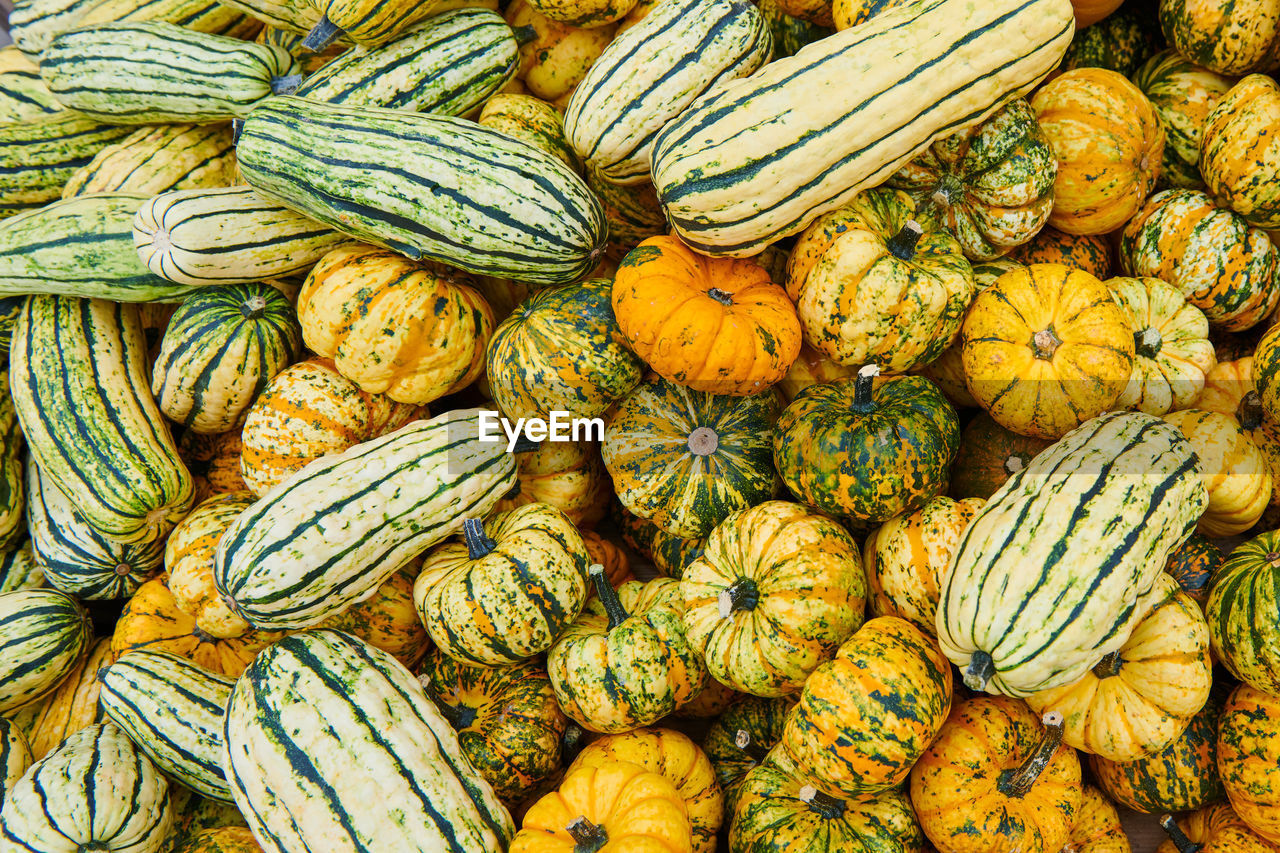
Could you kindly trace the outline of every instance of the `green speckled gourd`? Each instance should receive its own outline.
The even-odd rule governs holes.
[[[1205,609],[1214,654],[1236,677],[1267,693],[1280,694],[1280,531],[1270,531],[1238,545],[1214,575]]]
[[[1193,189],[1204,189],[1204,182],[1199,169],[1202,130],[1211,110],[1235,82],[1233,78],[1214,72],[1193,63],[1172,48],[1153,55],[1132,73],[1132,80],[1147,97],[1159,116],[1166,133],[1166,142],[1159,178],[1159,186]]]
[[[1081,67],[1095,67],[1113,70],[1127,77],[1162,47],[1163,39],[1157,24],[1146,15],[1133,8],[1121,8],[1097,23],[1077,30],[1060,66],[1063,71]]]
[[[710,724],[702,741],[702,748],[711,762],[724,795],[726,823],[734,816],[739,788],[750,771],[765,762],[769,753],[781,738],[786,717],[797,701],[794,695],[774,698],[747,697],[731,705]]]
[[[687,567],[703,553],[706,539],[685,539],[662,529],[648,519],[641,518],[627,510],[616,500],[610,504],[610,517],[617,526],[626,544],[652,561],[658,574],[666,576],[679,578]]]

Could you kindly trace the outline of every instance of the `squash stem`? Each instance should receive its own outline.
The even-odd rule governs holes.
[[[749,733],[746,730],[738,729],[735,735],[734,742],[735,746],[739,749],[758,765],[765,760],[768,751],[752,739]]]
[[[832,820],[842,817],[846,810],[846,803],[816,790],[813,786],[806,785],[799,791],[799,799],[807,805],[809,809],[825,819]]]
[[[536,40],[538,36],[536,28],[531,25],[521,25],[523,26],[513,28],[513,33],[518,46],[523,46]]]
[[[872,395],[874,384],[874,380],[880,373],[879,365],[869,364],[862,367],[858,370],[854,383],[854,399],[852,408],[855,413],[864,414],[874,411],[875,407]]]
[[[463,704],[456,704],[437,700],[436,704],[442,715],[455,731],[461,731],[471,727],[474,723],[477,716],[476,708]]]
[[[584,816],[579,816],[567,826],[566,830],[575,842],[574,853],[597,853],[607,844],[609,839],[604,827],[593,823]]]
[[[310,31],[303,40],[302,45],[305,49],[314,52],[322,51],[344,34],[342,30],[330,21],[326,16],[321,19]]]
[[[240,308],[241,314],[245,319],[254,320],[259,319],[264,316],[267,306],[267,299],[260,295],[255,295],[248,298],[241,303]]]
[[[608,616],[608,626],[610,630],[615,629],[627,619],[629,615],[620,602],[615,591],[605,575],[603,564],[593,564],[589,569],[589,574],[594,585],[598,596]]]
[[[720,618],[726,619],[735,611],[750,611],[755,609],[759,602],[759,591],[756,582],[749,578],[740,577],[731,585],[720,593],[718,597],[718,609]]]
[[[979,650],[973,653],[969,664],[964,672],[963,679],[965,686],[974,691],[985,691],[987,684],[995,674],[994,662],[989,653]]]
[[[486,556],[496,549],[497,543],[484,534],[482,519],[464,519],[463,526],[463,535],[467,546],[469,559],[478,560]]]
[[[901,230],[886,242],[886,247],[890,254],[904,261],[909,261],[914,258],[917,244],[923,233],[923,227],[914,220],[908,220]]]
[[[270,82],[270,88],[273,95],[288,95],[293,93],[300,85],[303,79],[301,74],[292,74],[283,76],[273,77]]]
[[[1170,838],[1179,853],[1199,853],[1204,849],[1204,845],[1190,840],[1176,822],[1171,815],[1165,814],[1160,819],[1160,824]]]
[[[1137,355],[1146,358],[1155,358],[1161,350],[1164,341],[1159,331],[1153,327],[1149,327],[1134,333],[1135,349]]]
[[[1257,391],[1249,391],[1242,399],[1237,410],[1237,417],[1243,429],[1251,431],[1260,427],[1263,423],[1264,413],[1260,397]]]
[[[1041,360],[1052,360],[1057,348],[1063,343],[1051,326],[1035,333],[1031,342],[1034,358]]]
[[[710,298],[719,303],[726,306],[730,306],[734,304],[731,294],[718,288],[713,288],[708,289],[707,294]]]
[[[233,119],[231,123],[232,137],[233,145],[237,144],[241,136],[244,125],[244,119]]]
[[[702,426],[695,429],[690,433],[687,443],[689,450],[697,456],[709,456],[718,449],[718,435],[715,430],[709,427]]]
[[[1041,742],[1034,752],[1016,769],[1002,773],[997,784],[998,791],[1008,797],[1021,798],[1028,793],[1055,755],[1062,741],[1064,729],[1064,723],[1062,715],[1056,712],[1048,712],[1041,718],[1046,730]]]
[[[1120,652],[1116,651],[1107,655],[1094,667],[1092,671],[1095,676],[1100,679],[1105,679],[1118,676],[1120,672],[1124,662],[1120,656]]]

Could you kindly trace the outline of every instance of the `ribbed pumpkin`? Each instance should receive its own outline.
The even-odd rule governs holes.
[[[504,18],[513,29],[532,35],[528,40],[522,39],[519,51],[520,64],[515,76],[524,83],[530,93],[557,106],[565,100],[613,38],[617,29],[616,23],[590,28],[581,28],[548,19],[526,0],[514,0],[506,7]]]
[[[356,444],[393,431],[422,415],[420,407],[394,402],[390,398],[361,391],[353,382],[339,374],[331,360],[311,359],[286,368],[270,382],[248,411],[242,433],[241,471],[246,485],[258,498],[290,475],[321,456],[344,451]]]
[[[797,239],[787,265],[787,292],[796,303],[806,343],[844,365],[860,365],[872,362],[896,374],[937,359],[952,337],[975,290],[971,267],[954,236],[922,217],[917,219],[915,202],[907,192],[876,188],[859,194],[849,203],[814,220]]]
[[[170,789],[170,798],[173,816],[173,829],[168,841],[175,849],[197,835],[206,831],[233,827],[246,828],[246,823],[242,814],[235,805],[201,797],[183,786],[173,785]]]
[[[1239,75],[1252,71],[1266,70],[1275,67],[1278,35],[1275,17],[1276,8],[1273,0],[1241,0],[1227,4],[1204,0],[1160,0],[1159,15],[1161,27],[1170,44],[1186,59],[1223,74]]]
[[[1177,581],[1182,590],[1189,595],[1203,607],[1208,598],[1211,578],[1216,575],[1225,560],[1225,556],[1217,544],[1201,534],[1194,532],[1170,557],[1166,567],[1166,572]]]
[[[236,429],[229,432],[216,434],[206,434],[184,431],[178,442],[179,455],[191,471],[194,483],[195,505],[214,495],[235,491],[247,491],[241,472],[241,455],[243,447],[240,430]]]
[[[702,656],[712,678],[751,695],[773,697],[793,693],[802,686],[807,676],[861,625],[866,597],[866,578],[855,541],[838,523],[791,502],[771,501],[729,516],[708,536],[703,555],[686,569],[679,584],[685,605],[684,622],[690,645]]]
[[[1049,714],[1042,720],[1022,702],[1013,698],[981,696],[959,705],[911,772],[910,796],[925,833],[941,853],[1006,853],[1012,849],[1027,853],[1057,853],[1067,842],[1082,805],[1081,767],[1073,749],[1061,746],[1061,717]]]
[[[934,636],[941,578],[946,570],[964,529],[983,504],[985,500],[973,498],[957,501],[940,495],[930,500],[921,508],[911,513],[894,517],[867,536],[863,549],[863,559],[867,574],[871,612],[876,616],[896,616],[907,620],[928,635]]]
[[[593,565],[590,573],[598,595],[587,603],[580,617],[560,635],[547,654],[547,666],[557,700],[567,716],[587,730],[615,734],[652,724],[695,697],[707,677],[699,655],[689,646],[683,627],[683,605],[678,582],[662,577],[644,584],[637,581],[624,582],[616,591],[605,582],[602,568]]]
[[[1202,133],[1207,118],[1219,100],[1232,86],[1234,80],[1192,63],[1172,48],[1156,54],[1146,61],[1132,76],[1132,80],[1151,102],[1166,132],[1166,143],[1160,177],[1161,185],[1183,188],[1200,189],[1204,186],[1200,171],[1200,153]]]
[[[1064,744],[1113,761],[1131,761],[1159,751],[1171,745],[1208,699],[1212,678],[1208,627],[1199,606],[1166,573],[1158,577],[1150,607],[1122,647],[1106,656],[1079,681],[1069,685],[1032,694],[1025,701],[1036,713],[1057,712],[1064,718]]]
[[[799,355],[777,387],[786,402],[793,400],[802,390],[816,384],[823,384],[852,377],[856,374],[857,368],[838,363],[825,354],[803,344]]]
[[[600,456],[599,445],[592,442],[564,441],[542,441],[535,451],[520,454],[518,458],[518,493],[498,501],[493,511],[506,511],[532,503],[545,503],[561,511],[576,525],[593,525],[603,517],[612,494],[611,483]]]
[[[773,449],[776,468],[791,492],[823,513],[876,523],[912,510],[945,490],[946,476],[959,444],[958,420],[954,410],[933,384],[918,376],[896,378],[873,390],[873,381],[879,370],[872,366],[862,368],[855,379],[813,386],[800,393],[778,420]]]
[[[1036,264],[1006,273],[975,299],[961,329],[961,354],[968,389],[999,425],[1020,434],[1055,440],[1090,418],[1110,410],[1124,391],[1132,373],[1135,352],[1134,329],[1104,283],[1089,274],[1057,264]]]
[[[1069,234],[1047,225],[1028,242],[1014,249],[1007,257],[1026,265],[1042,263],[1058,263],[1081,270],[1103,280],[1110,277],[1112,268],[1110,243],[1105,235],[1085,235]]]
[[[492,311],[476,289],[427,265],[413,263],[395,252],[361,245],[340,247],[329,252],[313,267],[298,297],[298,316],[306,345],[321,356],[333,358],[338,371],[370,394],[384,394],[398,402],[423,405],[465,387],[478,377],[484,368],[484,352],[495,325]]]
[[[773,392],[742,398],[696,391],[662,379],[647,379],[619,403],[607,422],[601,454],[622,506],[681,538],[700,538],[731,513],[774,497],[779,484],[771,459],[774,425],[778,415],[778,398]]]
[[[1216,363],[1213,345],[1209,340],[1209,325],[1203,311],[1187,302],[1181,291],[1160,279],[1117,277],[1105,282],[1128,318],[1134,331],[1135,356],[1132,376],[1126,388],[1115,404],[1116,408],[1133,409],[1157,416],[1192,406],[1203,389],[1206,374]]]
[[[1053,194],[1057,165],[1054,155],[1027,101],[1019,98],[1009,102],[984,122],[938,140],[889,179],[886,185],[909,192],[916,205],[937,204],[944,227],[959,239],[965,255],[972,260],[990,260],[1031,239],[1046,222],[1053,207]]]
[[[1176,824],[1169,815],[1162,818],[1161,825],[1171,837],[1158,848],[1157,853],[1274,853],[1275,846],[1257,835],[1228,804],[1219,804],[1206,807],[1187,816]]]
[[[648,180],[638,184],[623,185],[615,183],[603,176],[596,166],[590,164],[585,171],[585,180],[602,204],[608,229],[608,253],[620,260],[632,248],[643,241],[666,234],[667,224],[663,210],[652,184]]]
[[[1280,421],[1280,326],[1272,326],[1259,341],[1253,356],[1251,376],[1259,395],[1262,408],[1267,416],[1273,421]]]
[[[198,629],[216,638],[232,638],[241,636],[250,631],[252,626],[226,605],[214,586],[213,571],[214,552],[223,533],[243,510],[255,501],[250,493],[243,491],[216,495],[200,504],[176,526],[165,544],[165,568],[169,574],[168,586],[178,608],[193,617]]]
[[[1270,531],[1238,545],[1214,575],[1205,611],[1209,626],[1214,654],[1236,677],[1258,689],[1280,694],[1280,594],[1280,531]]]
[[[1051,444],[1049,440],[1020,435],[1001,427],[987,412],[980,411],[967,424],[961,435],[960,448],[951,472],[951,494],[958,499],[975,498],[987,499],[1015,473],[1023,469],[1041,451]]]
[[[1160,752],[1127,762],[1113,762],[1094,755],[1089,758],[1094,777],[1111,798],[1124,807],[1148,814],[1191,810],[1227,798],[1216,766],[1218,722],[1229,691],[1221,684],[1215,686],[1203,708],[1195,715],[1178,739]]]
[[[577,154],[565,139],[562,116],[554,107],[539,98],[525,94],[508,94],[500,93],[492,96],[485,103],[476,121],[480,124],[518,139],[544,151],[559,159],[576,172],[582,173],[583,165]]]
[[[652,522],[634,515],[615,501],[611,506],[610,517],[619,528],[624,542],[652,562],[657,575],[679,578],[688,566],[702,554],[706,539],[685,539],[665,531]]]
[[[611,300],[612,284],[606,279],[591,279],[579,284],[540,290],[521,303],[494,331],[486,353],[487,377],[496,404],[508,418],[548,417],[555,410],[586,418],[597,416],[639,384],[644,364],[628,347],[627,341],[614,318]]]
[[[561,766],[561,743],[568,722],[559,708],[545,670],[537,662],[502,668],[471,667],[453,660],[436,650],[424,659],[420,677],[427,694],[458,733],[460,745],[469,762],[492,785],[500,797],[509,802],[522,796]]]
[[[1068,843],[1063,849],[1078,853],[1131,853],[1131,848],[1117,810],[1095,786],[1085,785],[1082,791],[1082,803],[1075,822],[1071,830]]]
[[[116,624],[111,640],[112,651],[117,657],[130,650],[141,649],[167,652],[190,659],[209,670],[236,679],[260,651],[285,636],[287,632],[254,630],[233,638],[216,638],[202,631],[197,625],[193,616],[180,609],[166,583],[167,577],[163,575],[143,584],[125,606]]]
[[[1253,226],[1269,230],[1280,228],[1280,197],[1275,188],[1280,175],[1280,144],[1274,139],[1280,131],[1280,88],[1271,78],[1261,74],[1251,74],[1234,85],[1212,110],[1204,124],[1200,168],[1209,192],[1221,206],[1231,208]]]
[[[788,717],[779,747],[795,766],[803,768],[815,787],[832,796],[841,797],[880,792],[901,783],[942,725],[952,705],[951,669],[933,640],[906,621],[892,616],[870,620],[837,651],[835,659],[821,665],[806,681],[796,708]]]
[[[1274,844],[1280,844],[1280,785],[1277,781],[1276,769],[1280,762],[1280,731],[1273,722],[1280,713],[1280,698],[1245,684],[1236,688],[1229,697],[1220,718],[1217,763],[1222,782],[1232,806],[1241,819],[1257,834]]]
[[[1139,66],[1163,46],[1163,39],[1153,16],[1132,8],[1122,8],[1096,24],[1076,31],[1059,67],[1063,71],[1084,67],[1103,68],[1115,71],[1128,78],[1132,76]]]
[[[673,718],[693,720],[708,720],[717,717],[732,705],[744,699],[747,695],[721,683],[713,678],[705,678],[702,687],[693,699],[682,705],[673,713]]]
[[[324,620],[315,628],[328,628],[346,632],[392,655],[407,668],[413,668],[429,649],[428,635],[419,616],[413,593],[415,579],[418,572],[418,561],[414,560],[382,583],[371,596]]]
[[[222,827],[198,831],[179,847],[174,848],[174,853],[262,853],[250,830],[244,827]]]
[[[1155,109],[1139,89],[1117,72],[1096,68],[1078,68],[1062,74],[1040,88],[1030,100],[1033,111],[1058,160],[1058,170],[1054,185],[1055,200],[1049,224],[1061,231],[1080,234],[1102,234],[1117,229],[1133,216],[1154,186],[1159,171],[1166,138]]]
[[[98,700],[100,688],[98,672],[114,662],[116,655],[112,654],[110,638],[101,638],[94,642],[86,656],[72,668],[54,691],[45,697],[18,710],[14,716],[21,723],[32,759],[38,761],[54,750],[70,735],[104,719]]]
[[[612,540],[605,538],[593,531],[585,529],[580,526],[579,530],[587,552],[589,565],[599,564],[603,566],[605,577],[614,588],[625,581],[634,579],[629,558],[624,550]],[[595,595],[594,586],[588,590],[588,597]]]
[[[1206,536],[1217,538],[1242,534],[1258,521],[1272,497],[1272,478],[1270,468],[1262,452],[1233,417],[1214,412],[1189,409],[1165,415],[1165,420],[1178,427],[1189,441],[1199,458],[1204,484],[1209,496],[1209,505],[1199,522],[1198,530]]]
[[[612,288],[612,303],[617,322],[632,349],[658,374],[668,380],[708,394],[756,395],[779,381],[800,352],[800,322],[786,293],[771,281],[767,272],[752,261],[739,259],[714,259],[698,254],[674,237],[657,235],[631,250],[621,262]]]
[[[170,320],[161,343],[160,353],[152,367],[152,391],[162,412],[172,420],[197,433],[223,433],[241,424],[249,405],[273,376],[297,359],[301,346],[301,334],[292,304],[280,291],[263,283],[204,288],[186,298]]]
[[[1189,303],[1203,310],[1211,325],[1226,331],[1239,331],[1257,325],[1273,310],[1280,295],[1274,280],[1278,254],[1265,233],[1250,227],[1240,215],[1216,207],[1210,197],[1196,190],[1166,190],[1151,197],[1125,226],[1119,246],[1120,263],[1127,275],[1153,277],[1170,283],[1185,295]]]
[[[765,761],[766,757],[781,738],[786,716],[796,703],[796,697],[787,696],[775,698],[748,697],[732,705],[720,714],[709,726],[702,742],[702,748],[712,765],[724,796],[724,814],[726,821],[731,820],[735,812],[738,791],[748,773]]]
[[[534,503],[492,516],[483,525],[478,518],[463,521],[464,541],[447,542],[428,553],[414,587],[414,597],[423,623],[437,647],[456,660],[480,666],[513,665],[545,651],[580,614],[587,594],[587,553],[577,529],[562,512],[546,504]]]

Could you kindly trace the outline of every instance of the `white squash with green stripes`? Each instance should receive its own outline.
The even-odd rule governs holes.
[[[0,594],[0,685],[0,713],[5,713],[40,698],[57,686],[84,654],[93,635],[87,613],[74,598],[60,591],[49,589],[25,589]]]
[[[33,758],[28,741],[17,724],[8,718],[0,717],[0,803],[2,803],[6,794],[31,765]]]

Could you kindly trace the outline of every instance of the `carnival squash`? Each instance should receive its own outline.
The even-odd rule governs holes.
[[[1218,573],[1226,558],[1219,546],[1201,534],[1195,533],[1182,544],[1170,557],[1164,570],[1177,581],[1182,590],[1203,607],[1207,601],[1210,590],[1210,581]]]
[[[804,389],[816,384],[823,384],[853,377],[858,368],[840,364],[825,354],[803,344],[797,358],[777,387],[786,402],[790,402]]]
[[[1203,129],[1200,168],[1209,192],[1221,206],[1232,209],[1253,226],[1269,230],[1280,228],[1280,198],[1274,187],[1280,176],[1280,142],[1275,141],[1280,129],[1280,88],[1271,78],[1261,74],[1251,74],[1238,82],[1223,96],[1206,119]]]
[[[1204,313],[1186,300],[1181,291],[1160,279],[1117,277],[1104,282],[1127,316],[1134,331],[1135,356],[1132,377],[1115,404],[1116,408],[1135,409],[1156,416],[1191,407],[1202,391],[1206,374],[1216,363],[1213,345],[1209,340],[1209,325]]]
[[[587,552],[589,565],[601,564],[603,567],[606,580],[615,588],[625,581],[634,579],[629,557],[621,546],[593,531],[579,527],[579,531],[581,535]],[[588,598],[595,595],[594,584],[588,591]]]
[[[1238,545],[1214,575],[1205,610],[1215,655],[1236,677],[1258,689],[1271,693],[1280,693],[1280,594],[1280,531],[1270,531]]]
[[[1068,843],[1063,849],[1077,853],[1131,853],[1131,847],[1117,810],[1099,789],[1091,785],[1084,785],[1081,806],[1071,830]]]
[[[419,567],[419,560],[415,559],[378,586],[372,595],[323,620],[316,627],[344,631],[393,656],[407,668],[415,667],[429,648],[428,635],[419,615],[413,593],[415,580]]]
[[[1219,722],[1218,751],[1217,761],[1222,782],[1233,809],[1254,833],[1273,844],[1280,844],[1280,786],[1277,782],[1276,769],[1280,762],[1280,732],[1273,722],[1280,713],[1280,698],[1245,684],[1236,688],[1228,698]]]
[[[593,28],[578,27],[549,19],[527,0],[514,0],[505,9],[504,18],[513,29],[528,34],[521,41],[519,52],[520,63],[515,77],[524,83],[529,93],[560,107],[613,38],[618,28],[615,23]]]
[[[1255,833],[1228,804],[1218,804],[1203,808],[1187,816],[1183,821],[1175,822],[1171,816],[1163,816],[1160,823],[1170,838],[1161,844],[1156,853],[1274,853],[1275,846]]]
[[[1012,250],[1007,257],[1025,265],[1049,263],[1062,264],[1088,273],[1101,280],[1109,278],[1112,272],[1111,247],[1106,235],[1085,235],[1069,234],[1047,225],[1028,242]]]
[[[620,503],[615,501],[611,506],[610,518],[617,525],[626,544],[651,561],[657,574],[664,576],[679,578],[687,567],[702,554],[706,539],[685,539],[663,530],[651,521],[638,517],[624,508]]]
[[[176,526],[165,544],[165,568],[169,574],[168,587],[178,608],[193,617],[198,628],[212,637],[227,639],[242,636],[252,628],[241,616],[229,608],[215,588],[213,574],[214,554],[221,536],[243,510],[255,501],[247,490],[216,495],[200,504]]]
[[[794,695],[776,698],[746,697],[727,708],[710,724],[702,742],[702,748],[712,765],[724,797],[724,816],[726,822],[731,821],[735,812],[738,792],[747,774],[765,761],[770,752],[781,738],[786,716],[797,702]]]
[[[1059,68],[1063,71],[1084,67],[1103,68],[1115,71],[1130,79],[1139,66],[1157,52],[1163,45],[1164,41],[1153,15],[1148,15],[1142,10],[1130,7],[1120,9],[1096,24],[1083,29],[1078,28]]]
[[[603,518],[612,492],[610,480],[600,457],[599,445],[593,441],[542,441],[536,450],[520,454],[518,458],[518,492],[499,501],[494,508],[495,512],[506,511],[532,503],[544,503],[562,511],[577,526],[591,526]]]
[[[1021,435],[1004,428],[983,411],[979,411],[967,424],[961,435],[960,448],[951,472],[951,495],[958,499],[976,498],[987,499],[1014,474],[1026,467],[1036,455],[1052,443],[1045,439]]]
[[[1280,326],[1272,326],[1259,341],[1253,356],[1251,376],[1260,397],[1260,404],[1265,414],[1273,421],[1280,421]]]
[[[1246,0],[1225,4],[1209,0],[1160,0],[1159,15],[1161,27],[1171,46],[1190,61],[1222,74],[1239,75],[1254,71],[1266,71],[1275,67],[1280,33],[1276,17],[1280,7],[1274,0]]]
[[[1160,177],[1161,185],[1179,188],[1202,189],[1204,185],[1200,170],[1202,132],[1210,113],[1221,98],[1231,87],[1234,80],[1191,62],[1172,48],[1153,55],[1132,76],[1132,80],[1151,102],[1166,132],[1166,142]]]
[[[1165,415],[1165,420],[1179,428],[1197,454],[1210,502],[1200,520],[1198,529],[1207,536],[1215,538],[1237,535],[1251,528],[1259,519],[1272,498],[1272,479],[1270,467],[1262,452],[1233,417],[1214,412],[1187,409]]]

